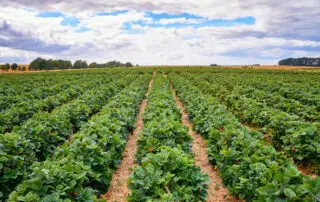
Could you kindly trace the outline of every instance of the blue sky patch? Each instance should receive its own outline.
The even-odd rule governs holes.
[[[81,27],[75,30],[76,33],[82,33],[90,31],[92,31],[92,29],[90,28],[85,27]]]
[[[68,26],[75,27],[80,23],[80,20],[78,18],[74,17],[64,17],[64,18],[63,22],[62,20],[60,24],[64,26]]]
[[[40,12],[35,16],[42,18],[58,18],[62,17],[63,19],[60,24],[64,26],[68,26],[75,27],[80,23],[80,20],[76,17],[72,16],[68,16],[61,12]]]
[[[132,28],[132,24],[128,22],[127,22],[123,24],[122,29],[125,30],[126,33],[129,34],[133,35],[136,34],[142,34],[145,32],[142,30],[137,30]]]
[[[162,19],[173,19],[177,18],[194,19],[205,19],[205,18],[200,16],[188,13],[176,14],[160,13],[146,12],[145,17],[151,18],[156,21],[158,21]]]
[[[59,12],[39,12],[37,16],[37,17],[46,18],[52,18],[65,17],[65,15],[63,13]]]
[[[188,18],[191,19],[199,20],[199,22],[180,22],[170,23],[164,24],[160,23],[160,19],[174,19],[176,18],[171,18],[173,16],[166,14],[166,16],[170,18],[159,18],[154,22],[150,23],[142,20],[130,22],[133,24],[139,25],[143,27],[160,28],[180,28],[191,27],[195,28],[208,27],[228,27],[238,25],[254,25],[255,23],[255,18],[251,17],[247,17],[232,19],[233,20],[215,19],[211,20],[209,19],[201,18],[197,19],[193,18]]]
[[[128,10],[119,10],[121,11],[106,12],[99,12],[95,14],[98,16],[118,16],[119,15],[128,13]]]

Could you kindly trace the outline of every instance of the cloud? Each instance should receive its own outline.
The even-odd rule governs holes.
[[[56,0],[3,0],[0,12],[5,14],[0,17],[0,46],[13,53],[18,53],[17,50],[24,52],[18,56],[24,57],[26,61],[30,60],[34,53],[45,57],[64,58],[72,60],[80,58],[90,61],[104,61],[115,59],[143,64],[207,64],[216,63],[220,64],[237,63],[247,64],[256,63],[275,64],[280,57],[295,56],[315,56],[320,55],[320,5],[318,0],[309,0],[289,2],[274,0],[249,0],[245,1],[231,0],[226,2],[221,0],[205,0],[201,1],[187,0],[180,1],[166,0],[159,0],[155,1],[145,0],[130,1],[126,0],[109,1],[101,0],[92,1]],[[6,57],[11,60],[15,57],[14,55],[2,56],[1,62]]]
[[[2,27],[0,27],[0,47],[9,47],[14,49],[18,49],[28,51],[32,51],[44,53],[52,53],[64,51],[70,49],[70,46],[66,45],[50,44],[46,44],[45,42],[24,34],[13,29],[11,27],[6,21],[4,21]]]

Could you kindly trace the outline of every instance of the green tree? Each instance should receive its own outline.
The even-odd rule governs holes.
[[[305,57],[301,58],[290,58],[279,61],[278,63],[281,67],[281,65],[296,66],[320,66],[320,58],[310,58]]]
[[[14,63],[11,65],[11,69],[15,71],[16,69],[17,71],[19,67],[20,66],[16,64],[18,63]]]
[[[127,67],[133,67],[133,64],[129,62],[128,62],[124,65]]]
[[[92,62],[89,66],[89,68],[98,68],[99,67],[97,63],[95,61],[93,64]]]
[[[86,61],[79,60],[75,61],[75,62],[73,66],[73,69],[81,69],[88,68],[87,62]]]
[[[42,70],[46,68],[46,60],[41,58],[38,58],[34,60],[30,63],[29,68],[31,70]]]
[[[4,70],[7,71],[10,69],[10,65],[11,64],[7,63],[4,65]]]

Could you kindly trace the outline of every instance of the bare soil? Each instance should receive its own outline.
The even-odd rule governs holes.
[[[287,66],[269,65],[254,66],[250,65],[233,65],[227,66],[229,65],[219,66],[212,66],[214,67],[209,66],[193,65],[189,66],[183,65],[175,65],[177,66],[171,65],[163,65],[159,66],[155,65],[156,66],[145,66],[133,67],[136,68],[213,68],[211,69],[218,68],[224,68],[239,69],[243,69],[270,70],[286,70],[305,71],[314,71],[318,72],[320,69],[320,67],[302,66]]]
[[[124,202],[126,197],[129,195],[130,191],[127,186],[127,180],[131,174],[131,170],[135,165],[135,160],[134,156],[137,149],[137,145],[138,135],[143,129],[143,122],[142,115],[144,114],[146,106],[147,106],[148,102],[147,98],[152,88],[153,78],[149,84],[148,90],[146,94],[146,99],[143,100],[140,106],[139,114],[137,115],[136,128],[129,136],[127,144],[123,153],[123,158],[120,165],[118,169],[113,175],[110,187],[107,193],[106,193],[100,197],[111,202]],[[154,73],[154,77],[155,75],[157,73]]]
[[[242,200],[236,198],[230,195],[228,189],[223,187],[222,180],[218,173],[218,171],[210,164],[206,147],[206,143],[204,139],[198,134],[193,130],[193,126],[188,117],[187,113],[186,113],[182,103],[179,98],[178,98],[172,85],[170,83],[170,87],[173,93],[174,97],[176,101],[176,104],[182,113],[182,123],[188,127],[190,135],[193,139],[192,149],[195,155],[195,165],[199,167],[203,173],[207,174],[211,180],[208,184],[208,196],[206,200],[209,202],[238,202]]]
[[[302,174],[305,175],[309,176],[310,178],[315,179],[317,176],[318,178],[317,172],[318,166],[313,166],[305,164],[300,164],[296,163],[297,167]]]

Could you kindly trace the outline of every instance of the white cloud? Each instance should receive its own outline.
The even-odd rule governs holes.
[[[129,1],[125,0],[110,1],[100,0],[92,1],[86,0],[82,1],[64,0],[4,0],[0,9],[0,13],[6,13],[0,17],[0,28],[4,22],[8,23],[13,30],[22,35],[14,40],[30,40],[36,44],[42,44],[42,48],[30,50],[26,47],[4,47],[1,41],[9,42],[13,40],[12,36],[0,32],[0,51],[6,50],[6,53],[2,53],[0,62],[5,60],[5,58],[20,57],[28,62],[38,56],[75,60],[79,58],[91,61],[103,62],[114,59],[142,64],[205,64],[216,63],[220,64],[239,63],[243,64],[260,63],[274,64],[281,56],[313,56],[320,55],[320,5],[318,0],[306,0],[302,2],[291,2],[275,0],[252,0],[244,1],[232,0],[228,1],[214,0],[195,1],[191,0],[176,1],[170,0],[160,0],[156,1],[144,0]],[[254,17],[256,21],[255,25],[241,25],[226,27],[217,27],[209,26],[195,29],[191,27],[165,28],[166,25],[178,23],[185,24],[201,23],[201,19],[188,19],[183,17],[164,19],[160,19],[157,23],[164,25],[161,29],[144,26],[138,23],[130,25],[132,30],[124,30],[124,23],[144,21],[147,25],[155,22],[151,18],[144,15],[146,11],[176,14],[185,12],[211,19],[234,19],[242,17]],[[81,21],[77,28],[63,26],[60,24],[63,18],[40,18],[36,16],[38,11],[60,11],[77,18]],[[55,53],[43,53],[42,49],[56,46],[71,47]],[[129,9],[129,12],[118,15],[98,16],[95,12],[110,12]],[[92,29],[91,31],[76,34],[75,30],[81,27]],[[29,11],[24,8],[29,8],[34,11]]]

